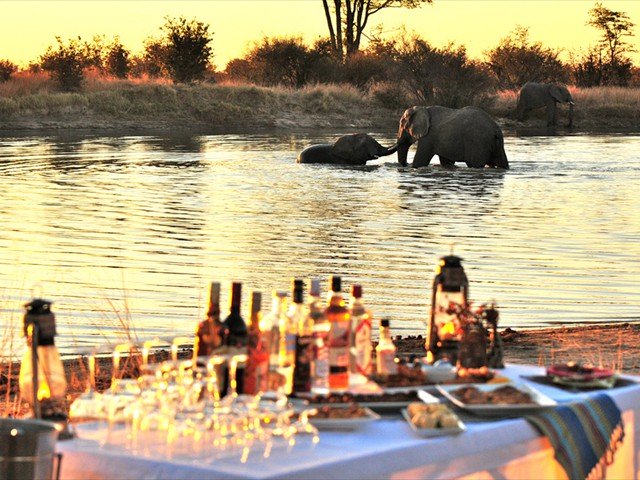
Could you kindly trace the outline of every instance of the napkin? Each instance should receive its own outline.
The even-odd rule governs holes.
[[[606,466],[612,464],[614,454],[624,437],[624,428],[620,411],[613,400],[606,394],[600,393],[583,401],[560,406],[551,411],[528,417],[526,419],[548,437],[555,451],[555,458],[562,465],[570,479],[601,479],[605,477]]]

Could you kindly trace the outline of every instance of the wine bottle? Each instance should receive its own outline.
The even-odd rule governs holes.
[[[351,324],[351,349],[350,370],[352,375],[361,375],[367,377],[371,375],[372,366],[371,361],[372,348],[371,339],[371,312],[366,308],[362,299],[362,287],[358,284],[353,284],[351,288],[350,311],[352,321]]]
[[[247,341],[248,333],[246,324],[241,315],[241,303],[242,283],[238,282],[233,282],[231,288],[230,313],[223,322],[224,334],[224,343],[229,349],[229,353],[242,353],[246,352]],[[244,366],[238,366],[236,373],[237,389],[237,393],[244,393]],[[228,388],[228,374],[224,384],[224,392]]]
[[[389,319],[381,319],[380,324],[380,329],[379,342],[376,348],[377,374],[383,377],[397,374],[397,365],[395,361],[396,351],[396,347],[392,340],[390,329],[390,323]]]
[[[196,329],[194,345],[194,358],[212,355],[214,351],[222,346],[223,342],[223,328],[220,319],[220,282],[211,282],[210,286],[209,303],[206,318],[197,325]]]
[[[330,324],[329,339],[329,386],[330,390],[344,390],[348,388],[349,384],[349,349],[350,327],[350,315],[341,293],[341,277],[335,275],[330,277],[330,286],[329,299],[325,314]]]
[[[313,329],[314,325],[313,320],[309,315],[304,304],[303,292],[304,284],[302,280],[294,280],[293,299],[293,311],[291,317],[291,322],[296,321],[295,354],[295,363],[293,375],[293,391],[297,393],[300,392],[310,392],[312,384],[312,371],[311,373],[313,354]]]
[[[325,394],[329,392],[329,359],[328,338],[330,326],[325,314],[325,306],[320,297],[320,281],[317,279],[312,279],[310,283],[308,309],[308,315],[313,323],[313,335],[314,345],[312,369],[312,388],[314,392]]]
[[[255,395],[268,389],[268,378],[269,356],[268,346],[266,340],[268,335],[264,335],[261,329],[261,300],[262,296],[260,292],[252,292],[250,312],[251,311],[248,333],[247,354],[248,357],[245,372],[244,393]]]

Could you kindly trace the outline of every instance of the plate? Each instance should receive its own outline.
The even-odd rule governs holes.
[[[368,408],[363,408],[365,413],[364,416],[352,418],[319,418],[309,417],[309,422],[315,426],[318,430],[351,431],[359,428],[382,417]],[[331,406],[333,407],[340,408],[333,405]]]
[[[543,394],[537,390],[525,384],[508,384],[512,387],[531,396],[533,403],[521,404],[471,404],[465,403],[450,392],[469,386],[461,385],[436,386],[437,390],[454,405],[476,415],[496,417],[512,416],[516,416],[534,413],[543,409],[557,406],[557,402]],[[482,385],[474,384],[473,387],[483,392],[490,392],[501,388],[505,388],[506,384],[486,384]]]
[[[455,435],[465,431],[466,427],[463,422],[458,419],[458,426],[455,428],[435,428],[431,429],[425,428],[419,428],[415,426],[412,422],[407,410],[406,408],[401,410],[402,415],[405,419],[411,428],[417,435],[421,437],[428,438],[451,435]]]
[[[598,367],[586,366],[575,363],[567,363],[553,365],[547,368],[547,375],[549,376],[567,380],[573,382],[585,382],[605,379],[615,376],[615,371]]]

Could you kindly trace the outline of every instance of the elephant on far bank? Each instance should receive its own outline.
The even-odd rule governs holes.
[[[519,121],[523,121],[526,113],[530,110],[546,107],[547,113],[547,126],[553,126],[557,125],[557,103],[565,103],[569,104],[569,116],[568,127],[571,127],[573,122],[573,111],[574,101],[566,86],[561,85],[544,83],[528,82],[521,88],[518,98],[517,109],[517,116]]]
[[[477,168],[490,167],[508,169],[509,163],[504,148],[504,140],[502,131],[492,117],[479,108],[470,106],[459,109],[455,109],[439,106],[415,106],[406,110],[400,120],[398,135],[398,161],[402,166],[406,166],[409,147],[417,141],[417,150],[413,160],[413,167],[427,166],[434,155],[438,155],[442,166],[450,168],[455,166],[455,162],[464,162],[468,167]]]
[[[374,138],[367,134],[363,133],[358,133],[341,136],[334,144],[319,144],[308,147],[301,152],[297,158],[297,163],[324,163],[342,165],[365,165],[367,161],[395,153],[397,146],[385,147],[378,143]]]

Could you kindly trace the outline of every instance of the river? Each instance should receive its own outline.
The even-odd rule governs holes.
[[[205,311],[209,281],[223,282],[223,308],[226,312],[230,281],[244,282],[243,306],[246,314],[250,290],[262,290],[264,309],[269,308],[272,289],[288,289],[293,276],[322,278],[324,291],[329,274],[341,274],[345,290],[354,282],[363,284],[364,298],[377,318],[388,317],[394,334],[424,334],[429,308],[431,283],[437,261],[452,248],[461,257],[470,282],[470,298],[477,304],[496,301],[503,328],[640,320],[640,135],[506,136],[504,145],[512,167],[509,171],[467,169],[443,170],[436,165],[418,170],[398,168],[395,155],[358,168],[295,164],[296,153],[309,144],[331,141],[339,134],[265,133],[252,135],[168,136],[7,136],[0,138],[0,341],[5,352],[21,349],[22,305],[34,296],[52,300],[58,324],[57,344],[66,352],[96,344],[115,343],[130,335],[140,340],[159,335],[190,335]],[[395,139],[373,133],[385,145]]]

